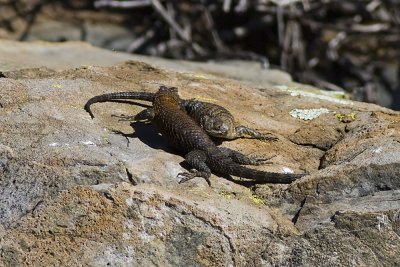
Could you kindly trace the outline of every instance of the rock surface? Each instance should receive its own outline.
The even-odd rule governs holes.
[[[241,72],[239,67],[205,63],[178,62],[141,57],[105,51],[79,43],[52,44],[42,43],[17,43],[2,40],[0,50],[0,266],[400,266],[400,113],[377,106],[330,97],[309,87],[293,83],[289,76],[278,71],[260,70],[251,65]],[[311,174],[289,185],[261,185],[243,186],[237,177],[232,181],[213,175],[211,188],[200,178],[179,185],[176,174],[184,170],[183,157],[174,152],[151,125],[121,121],[113,115],[133,115],[144,107],[117,103],[101,103],[93,105],[94,120],[81,108],[90,97],[107,92],[134,90],[155,92],[160,84],[178,87],[182,98],[194,98],[219,104],[229,109],[240,123],[279,136],[279,141],[268,142],[246,139],[227,141],[220,144],[246,153],[273,156],[271,164],[257,167],[263,170],[305,172]],[[290,115],[293,109],[306,110],[324,108],[330,111],[308,121]]]

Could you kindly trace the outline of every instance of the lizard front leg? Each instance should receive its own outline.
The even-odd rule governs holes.
[[[244,126],[240,125],[235,128],[235,131],[238,139],[240,137],[245,137],[249,136],[255,139],[266,140],[272,141],[276,141],[279,139],[271,134],[264,134],[257,131],[251,128]]]
[[[248,156],[236,151],[229,148],[223,147],[218,147],[219,150],[226,156],[230,158],[235,162],[239,164],[246,165],[258,165],[269,164],[272,162],[268,162],[271,158],[275,157],[275,155],[271,157],[265,158],[267,157],[255,156]]]
[[[155,113],[153,109],[152,108],[148,108],[140,112],[134,116],[133,115],[133,120],[136,121],[141,121],[148,122],[154,119]]]
[[[211,175],[211,171],[209,167],[208,167],[206,163],[207,157],[204,151],[200,150],[194,150],[185,155],[185,159],[188,164],[193,167],[189,172],[178,173],[177,177],[182,179],[178,183],[182,183],[192,179],[196,177],[201,177],[205,179],[209,186],[211,186],[211,182],[210,182],[209,178]]]
[[[113,116],[119,118],[119,121],[134,121],[149,122],[154,118],[155,114],[154,115],[154,111],[152,108],[148,108],[144,110],[143,110],[135,115],[133,116],[123,115]]]

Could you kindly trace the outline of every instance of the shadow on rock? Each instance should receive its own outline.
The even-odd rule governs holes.
[[[142,142],[148,146],[154,149],[161,149],[171,154],[180,155],[173,147],[171,147],[158,131],[156,127],[150,123],[137,122],[133,122],[129,125],[134,129],[134,132],[130,134],[127,134],[120,131],[114,131],[114,133],[122,135],[125,137],[134,138],[138,138]]]

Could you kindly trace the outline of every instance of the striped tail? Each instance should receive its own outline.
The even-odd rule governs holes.
[[[227,169],[228,174],[252,180],[261,183],[273,183],[288,184],[308,174],[307,173],[299,174],[283,173],[267,172],[248,168],[232,162]]]
[[[91,105],[98,102],[104,102],[116,100],[125,99],[139,100],[148,101],[152,102],[154,98],[154,93],[140,92],[118,92],[114,93],[110,93],[97,96],[94,97],[88,100],[84,107],[85,110],[90,114],[91,118],[95,118],[90,108]]]

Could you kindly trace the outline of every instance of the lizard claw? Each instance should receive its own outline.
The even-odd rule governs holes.
[[[186,172],[182,172],[177,174],[177,178],[181,178],[180,179],[179,183],[183,183],[194,178],[195,178],[195,174],[194,176],[193,173]]]
[[[211,183],[208,177],[206,177],[202,176],[201,172],[195,169],[191,169],[190,172],[184,172],[178,173],[177,178],[180,178],[179,184],[186,182],[194,178],[199,177],[204,178],[209,186],[211,187]]]

